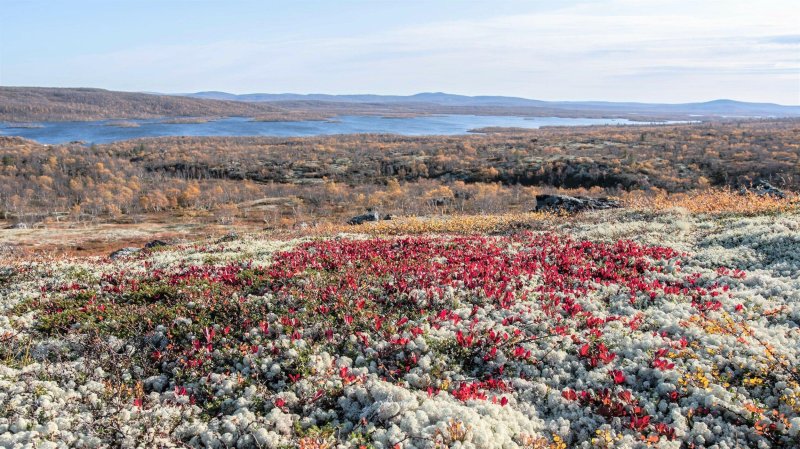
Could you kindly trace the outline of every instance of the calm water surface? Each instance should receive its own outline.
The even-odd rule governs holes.
[[[603,119],[581,118],[493,116],[452,115],[439,115],[402,118],[388,118],[377,116],[340,116],[328,121],[270,122],[259,122],[246,118],[227,118],[201,123],[169,123],[163,119],[145,120],[123,120],[127,124],[134,123],[139,126],[132,127],[116,126],[122,121],[60,122],[29,123],[23,126],[0,122],[0,135],[20,136],[43,143],[52,144],[79,141],[90,143],[103,143],[145,137],[174,136],[279,136],[284,137],[363,133],[388,133],[404,135],[452,135],[465,134],[476,128],[495,126],[503,127],[538,128],[544,126],[572,126],[642,124],[624,119]]]

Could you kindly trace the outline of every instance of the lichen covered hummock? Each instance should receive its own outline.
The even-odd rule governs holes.
[[[800,223],[797,215],[717,218],[671,212],[623,216],[626,212],[598,212],[593,220],[567,222],[550,232],[501,235],[428,235],[385,237],[354,235],[281,241],[253,235],[226,242],[154,248],[114,260],[94,258],[16,264],[0,274],[0,447],[193,447],[408,448],[719,447],[796,447],[800,442]]]

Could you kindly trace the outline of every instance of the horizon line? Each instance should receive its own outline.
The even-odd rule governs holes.
[[[96,89],[110,92],[135,93],[154,95],[177,96],[183,97],[203,93],[219,93],[238,96],[251,95],[292,95],[311,96],[315,95],[338,96],[364,96],[407,97],[429,94],[437,94],[457,96],[470,98],[497,97],[554,103],[619,103],[653,105],[676,105],[701,104],[722,101],[728,101],[747,104],[761,104],[788,107],[800,107],[800,103],[796,104],[778,103],[766,101],[747,101],[730,98],[715,98],[707,100],[697,100],[686,102],[667,103],[663,102],[651,102],[639,100],[618,100],[596,99],[564,100],[544,100],[536,98],[509,95],[487,94],[472,95],[438,91],[421,91],[411,94],[361,93],[336,94],[320,92],[301,93],[297,92],[253,92],[237,93],[221,90],[201,90],[193,92],[165,92],[141,90],[117,90],[103,87],[85,86],[30,86],[18,85],[12,86],[0,85],[0,88],[27,88],[58,89]]]

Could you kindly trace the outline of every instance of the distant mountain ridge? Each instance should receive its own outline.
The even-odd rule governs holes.
[[[670,120],[715,120],[727,117],[734,118],[793,118],[800,117],[800,106],[789,106],[767,103],[750,103],[731,100],[717,100],[701,103],[667,104],[591,101],[546,101],[504,96],[466,96],[435,92],[405,96],[365,94],[353,95],[303,94],[273,94],[259,93],[239,95],[215,91],[184,94],[162,94],[112,91],[93,88],[0,87],[0,121],[17,122],[160,118],[183,117],[248,117],[258,121],[284,121],[325,120],[344,115],[375,115],[389,117],[409,117],[432,114],[519,116],[526,117],[617,118],[643,122]]]
[[[407,96],[366,94],[344,95],[320,94],[296,94],[292,93],[272,94],[267,93],[235,94],[217,91],[208,91],[180,95],[196,98],[249,102],[311,102],[384,104],[407,105],[419,104],[455,107],[485,107],[542,108],[563,110],[639,114],[679,114],[707,116],[778,117],[800,117],[800,106],[783,105],[771,103],[755,103],[724,99],[692,103],[673,104],[626,102],[588,101],[547,101],[505,96],[469,96],[435,92],[420,93]]]
[[[289,112],[272,104],[263,104],[213,100],[178,96],[170,96],[131,92],[121,92],[92,88],[68,88],[12,87],[0,86],[0,120],[11,121],[77,121],[111,119],[140,119],[168,117],[215,116],[267,116],[284,117]]]

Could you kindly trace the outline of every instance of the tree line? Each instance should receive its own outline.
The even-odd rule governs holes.
[[[797,190],[800,182],[800,120],[778,120],[735,123],[640,127],[557,128],[463,136],[410,137],[391,135],[360,135],[302,138],[231,137],[221,138],[170,137],[119,142],[105,145],[42,145],[20,138],[0,137],[0,217],[11,221],[113,219],[191,210],[203,212],[208,219],[229,220],[237,217],[279,223],[288,219],[344,216],[372,206],[390,213],[415,214],[438,212],[490,212],[531,208],[534,195],[543,189],[564,188],[609,195],[626,191],[679,192],[715,186],[739,187],[764,178],[782,187]]]

